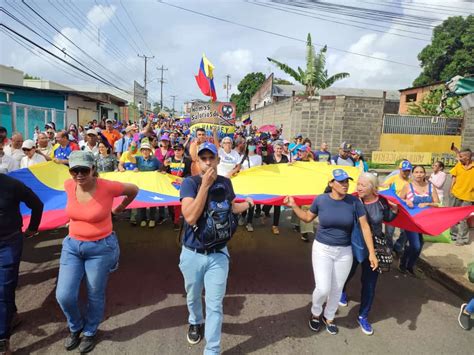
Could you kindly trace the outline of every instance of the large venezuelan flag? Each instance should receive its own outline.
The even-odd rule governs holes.
[[[206,96],[210,96],[212,99],[212,101],[217,101],[217,96],[214,84],[214,77],[213,72],[215,67],[206,57],[204,53],[200,63],[198,75],[195,76],[196,81],[202,93]]]
[[[323,193],[329,178],[334,167],[325,163],[311,162],[298,162],[291,165],[282,164],[276,165],[268,165],[252,168],[241,172],[231,180],[238,199],[242,200],[249,195],[258,203],[263,204],[282,205],[285,196],[292,195],[300,206],[310,204],[316,196]],[[64,181],[70,177],[66,167],[52,162],[38,164],[27,169],[22,169],[12,172],[10,176],[19,179],[35,191],[45,205],[40,230],[53,229],[68,223],[64,210],[66,203],[66,196],[64,190]],[[474,212],[474,206],[433,208],[419,208],[409,209],[390,189],[380,192],[385,196],[402,207],[398,216],[391,224],[404,229],[431,235],[437,235]],[[140,188],[138,196],[128,208],[175,205],[179,204],[179,178],[157,172],[135,172],[129,171],[100,174],[102,178],[118,181],[134,183]],[[356,180],[359,174],[359,170],[351,167],[338,167],[343,169]],[[25,205],[21,210],[24,217],[28,218],[30,212]],[[355,192],[355,182],[351,182],[349,186],[349,193]]]

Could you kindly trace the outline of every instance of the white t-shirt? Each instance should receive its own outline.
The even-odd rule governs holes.
[[[241,167],[242,171],[255,166],[259,166],[262,165],[262,157],[259,155],[249,155],[243,162]]]
[[[14,161],[11,157],[5,154],[4,155],[0,157],[0,173],[6,174],[17,169]]]
[[[84,152],[89,152],[93,153],[95,157],[97,157],[99,153],[98,143],[92,148],[88,145],[86,141],[81,141],[79,144],[81,150],[86,151]]]
[[[14,163],[15,169],[13,170],[19,169],[20,167],[20,162],[21,160],[25,155],[22,149],[16,149],[11,146],[7,146],[5,147],[4,148],[4,153],[12,158]]]
[[[24,156],[21,160],[20,164],[20,168],[27,168],[36,164],[41,163],[46,161],[46,160],[42,155],[35,153],[31,159],[26,156]]]
[[[218,175],[227,177],[228,174],[234,169],[236,165],[240,163],[241,159],[240,155],[235,151],[233,149],[230,153],[226,153],[223,148],[219,148],[218,154],[220,159],[220,161],[217,167],[217,173]]]

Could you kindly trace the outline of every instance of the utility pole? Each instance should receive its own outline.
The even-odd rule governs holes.
[[[161,71],[160,86],[160,108],[162,111],[163,107],[163,90],[164,78],[163,80],[164,75],[164,71],[169,70],[166,68],[164,68],[163,64],[161,67],[157,67],[157,70],[160,71]]]
[[[226,76],[226,84],[224,85],[224,89],[226,89],[226,92],[227,102],[229,102],[229,91],[231,87],[231,86],[229,82],[231,77],[228,73]]]
[[[178,95],[170,95],[172,99],[172,114],[174,118],[175,110],[175,100],[177,96]]]
[[[150,59],[154,59],[155,57],[156,56],[151,56],[141,55],[137,54],[138,57],[143,58],[144,58],[144,81],[145,99],[145,112],[148,108],[147,89],[147,60]]]

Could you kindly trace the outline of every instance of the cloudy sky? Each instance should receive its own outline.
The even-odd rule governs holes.
[[[177,95],[176,105],[193,98],[204,98],[197,87],[194,78],[203,52],[215,66],[215,80],[219,99],[224,101],[227,96],[223,86],[227,74],[231,76],[232,92],[236,90],[238,82],[249,72],[260,71],[267,75],[274,71],[277,77],[289,78],[267,61],[265,57],[271,57],[294,66],[304,66],[306,36],[309,31],[315,44],[328,45],[327,66],[329,74],[344,71],[350,73],[351,77],[337,83],[339,87],[397,89],[410,86],[419,73],[417,54],[430,42],[431,28],[449,16],[464,15],[474,12],[473,1],[403,0],[272,1],[266,0],[234,1],[112,0],[24,0],[2,0],[2,5],[16,20],[2,12],[2,23],[51,52],[81,68],[89,70],[121,88],[131,91],[133,80],[144,83],[144,60],[136,55],[156,56],[148,61],[148,77],[151,100],[158,101],[160,96],[159,72],[156,68],[162,65],[169,70],[165,71],[164,100],[166,105],[171,105],[171,95]],[[65,84],[88,84],[103,85],[53,58],[28,43],[2,28],[0,35],[0,63],[14,67],[36,76]],[[360,8],[390,12],[388,21],[381,21],[388,16],[380,13],[370,19],[357,17],[362,14]],[[39,17],[40,15],[58,30],[61,34]],[[20,21],[29,26],[31,30],[23,26]],[[295,7],[299,3],[306,7]],[[400,15],[395,21],[393,15]]]

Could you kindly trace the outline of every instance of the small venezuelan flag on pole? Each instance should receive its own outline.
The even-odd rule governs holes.
[[[208,60],[204,54],[203,54],[200,65],[198,75],[195,76],[196,81],[198,86],[203,94],[212,98],[212,102],[217,100],[217,96],[213,79],[214,78],[213,73],[214,69],[214,65]]]

